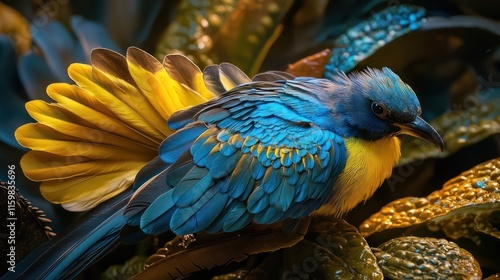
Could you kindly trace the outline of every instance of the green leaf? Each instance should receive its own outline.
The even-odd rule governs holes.
[[[456,244],[443,239],[427,238],[407,236],[389,240],[378,247],[374,249],[375,255],[382,270],[386,278],[394,279],[481,279],[482,273],[479,265],[472,255],[467,251],[461,248]]]
[[[283,259],[280,279],[383,279],[383,275],[376,262],[376,259],[367,243],[355,227],[342,220],[330,217],[315,217],[312,221],[306,238],[292,247],[283,250]]]
[[[386,205],[379,211],[371,216],[360,225],[360,231],[365,237],[377,232],[394,228],[403,228],[428,222],[429,229],[434,230],[442,229],[450,238],[468,237],[477,243],[480,242],[477,231],[499,238],[498,230],[489,222],[488,217],[500,210],[500,157],[476,166],[445,183],[442,189],[436,191],[425,197],[408,197],[396,200]]]

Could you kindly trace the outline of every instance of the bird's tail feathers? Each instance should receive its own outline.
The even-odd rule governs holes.
[[[72,279],[76,277],[87,268],[119,245],[119,231],[125,223],[123,212],[124,208],[132,193],[131,189],[106,202],[88,212],[74,224],[67,228],[62,232],[29,254],[29,255],[16,265],[16,272],[9,272],[0,279]]]

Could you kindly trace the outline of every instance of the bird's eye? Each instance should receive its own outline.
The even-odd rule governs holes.
[[[371,105],[372,112],[376,115],[381,118],[385,117],[387,113],[387,110],[385,106],[384,105],[377,102],[373,102]]]

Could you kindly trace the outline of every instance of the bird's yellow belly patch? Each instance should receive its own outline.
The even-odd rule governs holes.
[[[319,215],[332,215],[339,216],[355,207],[359,202],[364,201],[370,198],[383,181],[391,175],[393,167],[398,161],[400,157],[400,140],[396,137],[392,137],[370,142],[353,138],[344,139],[348,154],[347,162],[334,187],[332,194],[326,204],[313,213]]]

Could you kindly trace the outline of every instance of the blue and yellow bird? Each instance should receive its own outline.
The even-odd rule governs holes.
[[[230,64],[209,66],[202,74],[207,88],[218,95],[211,101],[174,113],[167,123],[176,132],[164,140],[159,149],[159,156],[146,165],[135,178],[134,188],[90,211],[85,222],[67,230],[33,252],[17,265],[19,278],[42,279],[65,279],[75,277],[89,265],[120,244],[120,231],[124,239],[170,231],[178,235],[203,232],[213,233],[237,231],[252,223],[266,224],[313,215],[328,215],[341,216],[361,202],[367,200],[390,174],[400,155],[399,135],[406,134],[421,138],[443,149],[443,141],[437,132],[421,118],[421,109],[414,91],[388,68],[367,70],[347,75],[341,72],[331,80],[293,76],[283,72],[274,71],[257,75],[251,80],[238,68]]]
[[[339,73],[333,80],[297,77],[281,72],[272,72],[258,75],[251,81],[235,67],[229,67],[234,74],[226,74],[236,87],[226,91],[222,84],[211,86],[221,95],[205,103],[173,114],[167,124],[177,132],[164,140],[159,149],[159,157],[169,167],[159,171],[135,192],[124,213],[128,225],[139,226],[146,234],[158,234],[169,230],[179,235],[202,232],[216,233],[236,231],[251,223],[266,224],[313,215],[329,215],[340,216],[356,206],[359,202],[367,200],[391,173],[400,156],[400,141],[397,135],[406,134],[420,138],[443,148],[443,141],[437,132],[421,118],[421,107],[413,90],[388,68],[367,70],[349,75]]]

